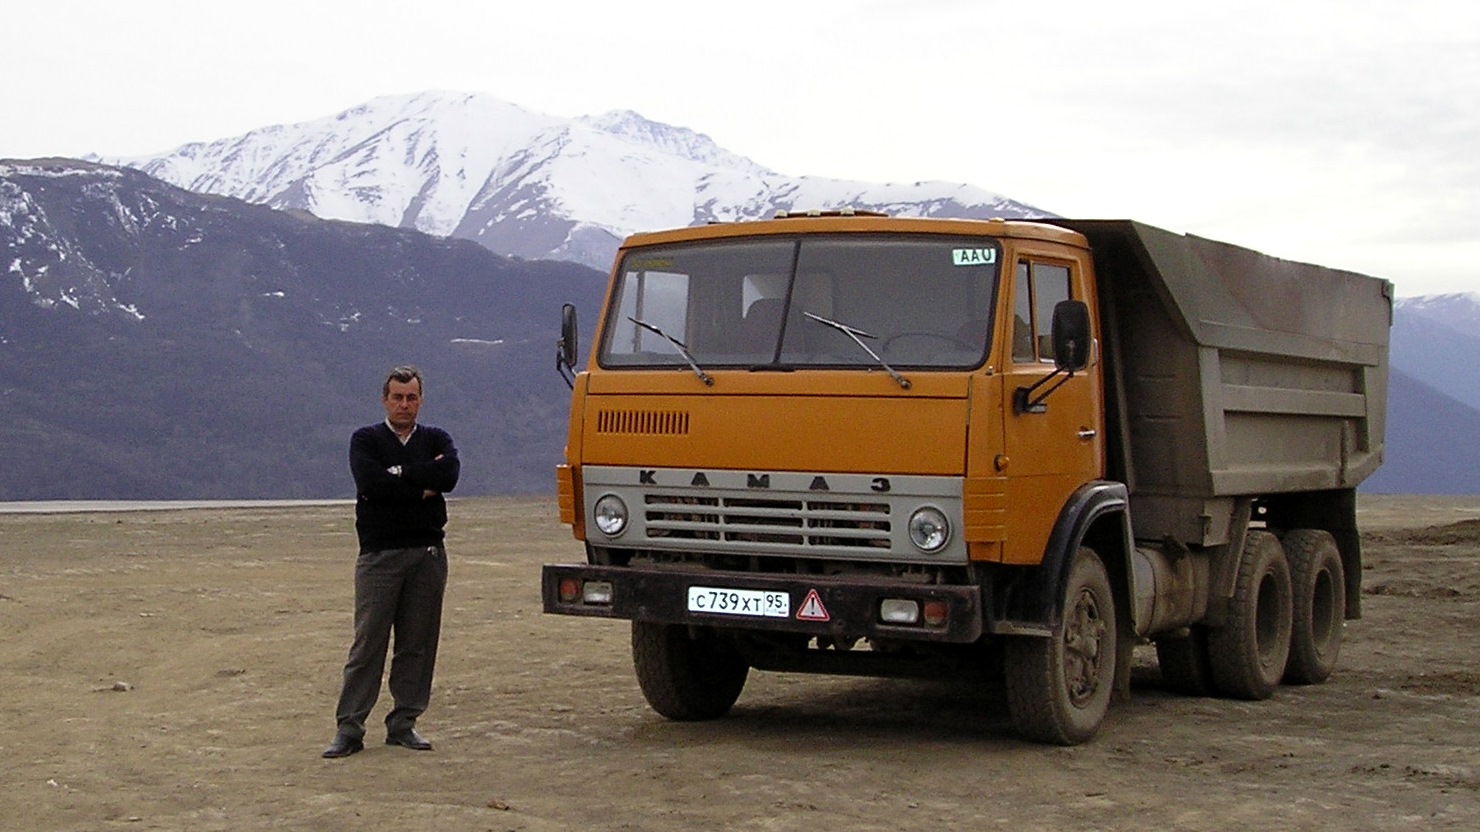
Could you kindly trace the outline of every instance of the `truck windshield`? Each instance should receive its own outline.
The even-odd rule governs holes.
[[[842,234],[738,239],[630,250],[621,262],[598,362],[605,367],[691,367],[691,361],[703,368],[878,368],[880,359],[895,367],[917,369],[969,368],[981,364],[987,352],[1001,249],[995,240],[978,237]],[[836,324],[854,330],[877,356],[877,360]]]

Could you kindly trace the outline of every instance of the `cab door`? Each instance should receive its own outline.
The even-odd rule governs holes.
[[[1078,486],[1102,476],[1104,453],[1100,368],[1097,360],[1068,379],[1037,406],[1021,411],[1013,406],[1014,390],[1030,387],[1055,371],[1051,324],[1055,304],[1066,299],[1082,300],[1093,310],[1097,307],[1089,282],[1089,268],[1081,251],[1018,250],[1013,257],[1013,274],[1003,402],[1004,454],[997,464],[1005,478],[1007,530],[1003,553],[1005,563],[1037,564],[1042,558],[1050,533],[1062,507]],[[1057,377],[1038,388],[1035,398],[1061,380]],[[1098,343],[1098,322],[1091,316],[1092,332]]]

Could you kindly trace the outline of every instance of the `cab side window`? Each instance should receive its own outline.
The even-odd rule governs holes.
[[[1012,357],[1017,363],[1052,362],[1054,357],[1051,335],[1051,321],[1055,304],[1071,297],[1070,269],[1066,266],[1025,260],[1017,262],[1014,295],[1013,350]]]

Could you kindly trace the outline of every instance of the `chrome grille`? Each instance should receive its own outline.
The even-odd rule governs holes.
[[[889,549],[892,525],[888,503],[731,496],[700,497],[683,495],[645,494],[645,532],[649,538],[687,539],[754,544],[781,544],[791,546],[849,547]]]

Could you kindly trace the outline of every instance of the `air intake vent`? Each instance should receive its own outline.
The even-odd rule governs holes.
[[[647,435],[687,435],[689,430],[689,414],[684,411],[637,411],[603,410],[598,412],[596,431],[600,434]]]

